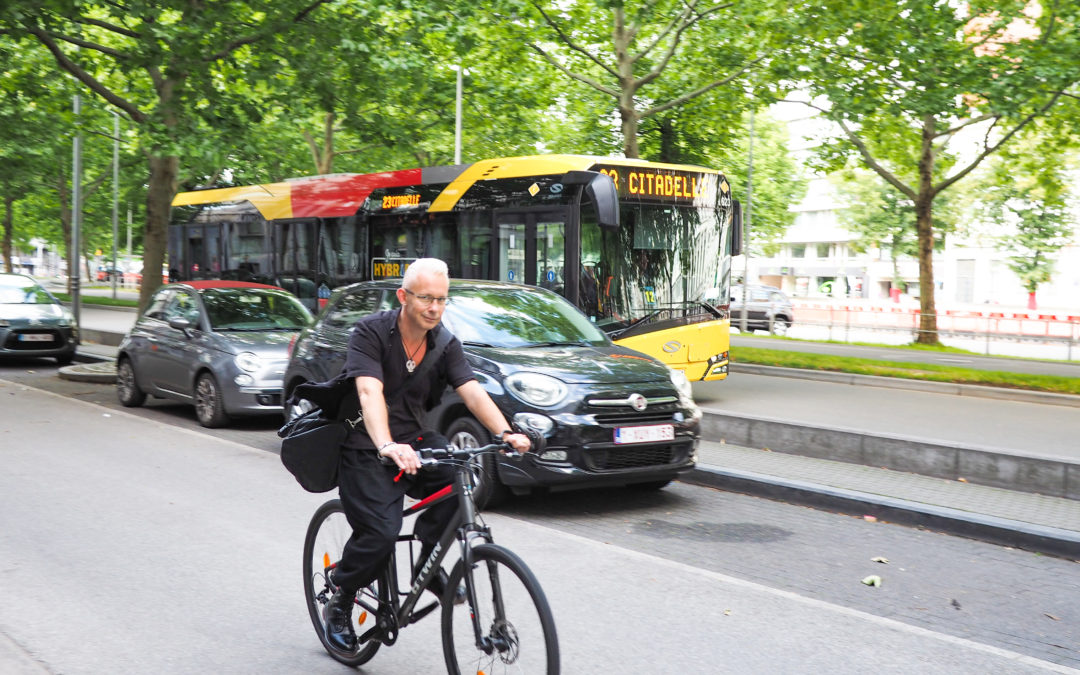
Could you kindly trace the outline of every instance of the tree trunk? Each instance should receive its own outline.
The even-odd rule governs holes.
[[[659,161],[662,162],[676,164],[681,163],[681,158],[677,146],[677,136],[674,123],[669,119],[661,119],[658,124],[660,133],[660,143],[661,147]]]
[[[624,10],[620,7],[614,10],[614,27],[613,40],[619,86],[618,106],[624,143],[624,155],[628,158],[639,158],[638,132],[639,118],[634,99],[635,85],[632,61],[629,54],[631,38],[626,29]]]
[[[147,217],[144,238],[143,266],[138,311],[142,311],[148,306],[152,295],[162,284],[162,269],[165,259],[168,225],[170,217],[171,203],[176,193],[179,161],[177,156],[151,156],[149,160],[150,174],[147,198]]]
[[[932,210],[934,195],[933,186],[934,151],[932,146],[935,118],[931,115],[925,115],[924,120],[922,138],[922,152],[919,163],[919,189],[915,206],[917,222],[918,246],[919,254],[920,308],[921,312],[916,343],[928,345],[938,345],[937,323],[933,266],[933,254],[934,244]]]
[[[6,190],[10,189],[5,186],[4,202],[5,206],[5,211],[3,221],[3,230],[2,253],[5,265],[5,268],[8,273],[14,273],[12,262],[13,214],[13,206],[16,198]]]

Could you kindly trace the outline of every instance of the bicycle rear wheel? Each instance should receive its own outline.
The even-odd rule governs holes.
[[[448,588],[456,588],[467,574],[476,605],[472,607],[480,627],[480,647],[470,615],[470,602],[460,605],[444,601],[442,609],[442,639],[448,674],[539,673],[556,675],[560,669],[558,643],[553,615],[538,581],[522,560],[509,550],[494,544],[476,546],[472,551],[474,566],[469,570],[464,569],[463,561],[459,561],[451,573]]]
[[[365,663],[373,657],[382,644],[376,639],[358,645],[354,652],[345,652],[331,646],[326,640],[323,610],[331,594],[326,577],[326,569],[339,558],[346,542],[352,534],[352,529],[345,516],[341,502],[335,499],[324,504],[316,511],[309,525],[305,539],[303,559],[304,590],[310,618],[324,648],[335,660],[350,666],[357,666]],[[355,607],[353,612],[354,630],[359,634],[374,625],[375,618],[359,607]],[[371,606],[377,606],[381,581],[376,581],[358,593]]]

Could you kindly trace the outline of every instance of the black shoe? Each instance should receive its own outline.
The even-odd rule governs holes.
[[[445,571],[440,569],[438,573],[429,584],[427,589],[434,594],[441,600],[444,596],[449,579]],[[463,604],[466,598],[466,592],[464,586],[460,585],[455,589],[453,600],[453,604],[458,605]]]
[[[351,617],[355,593],[346,593],[339,588],[331,597],[323,609],[323,618],[325,626],[325,634],[327,642],[334,648],[341,651],[350,652],[355,651],[357,644],[357,637],[352,626]]]

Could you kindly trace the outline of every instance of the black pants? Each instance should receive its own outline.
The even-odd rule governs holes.
[[[342,462],[339,472],[339,492],[345,514],[354,532],[343,550],[341,559],[333,575],[334,582],[347,592],[354,592],[372,582],[378,575],[394,547],[402,525],[405,494],[418,499],[429,496],[453,481],[455,472],[452,466],[445,464],[420,470],[413,477],[403,473],[399,481],[395,481],[399,468],[381,464],[374,450],[360,450],[344,448],[342,452]],[[458,503],[448,499],[427,509],[417,517],[413,530],[422,542],[421,561],[434,547],[447,524],[455,515]],[[421,433],[422,441],[414,442],[413,447],[449,447],[449,442],[439,434]]]

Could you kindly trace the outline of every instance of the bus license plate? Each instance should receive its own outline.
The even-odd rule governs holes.
[[[658,425],[616,428],[614,434],[614,442],[617,444],[624,444],[654,442],[674,439],[674,429],[673,425],[667,424],[662,425]]]
[[[51,334],[19,334],[19,341],[30,342],[52,342],[53,338]]]

